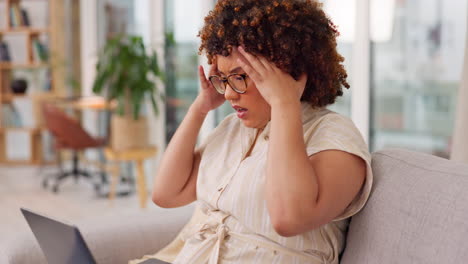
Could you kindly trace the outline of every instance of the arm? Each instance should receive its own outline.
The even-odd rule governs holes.
[[[206,78],[202,68],[200,65],[199,72],[202,89],[194,102],[189,109],[187,114],[171,140],[164,154],[158,169],[154,182],[152,197],[153,202],[159,206],[165,208],[182,206],[192,202],[196,199],[196,184],[199,166],[201,157],[200,153],[195,151],[196,140],[204,120],[209,111],[216,108],[224,102],[224,97],[217,93]],[[211,71],[215,70],[216,65],[212,65]]]
[[[246,52],[239,46],[239,50],[243,56],[238,62],[255,83],[259,91],[271,107],[271,120],[269,149],[267,158],[265,196],[270,217],[274,228],[281,236],[293,236],[316,228],[331,221],[346,209],[358,193],[363,184],[366,173],[366,166],[364,161],[358,157],[345,152],[334,150],[324,151],[308,157],[303,137],[301,115],[300,98],[304,90],[307,79],[305,73],[297,80],[287,73],[283,72],[272,63],[260,56],[256,57]]]
[[[275,229],[281,236],[293,236],[319,227],[331,221],[344,211],[358,193],[364,182],[366,171],[366,164],[361,158],[345,152],[336,150],[323,151],[308,157],[306,151],[303,135],[300,103],[293,104],[281,103],[272,106],[272,115],[270,135],[270,142],[267,160],[267,171],[265,195],[269,212]]]
[[[161,207],[168,208],[182,206],[192,202],[196,199],[196,182],[200,160],[200,153],[194,151],[198,134],[202,124],[207,114],[202,114],[198,112],[193,104],[184,119],[174,135],[167,148],[160,163],[154,183],[152,198],[153,202]]]

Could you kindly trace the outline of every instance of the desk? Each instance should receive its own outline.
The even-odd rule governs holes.
[[[56,98],[55,103],[57,106],[78,110],[87,110],[108,111],[113,110],[117,107],[115,102],[109,102],[105,100],[105,98],[98,96],[87,96],[89,97],[66,98]]]
[[[140,207],[145,209],[146,205],[147,196],[146,181],[144,173],[143,161],[157,154],[157,148],[153,146],[150,146],[146,148],[142,148],[116,151],[110,148],[104,149],[107,160],[112,161],[133,161],[136,163],[137,173],[136,184],[137,182],[137,192],[139,197]],[[114,200],[116,186],[118,182],[120,174],[117,166],[113,171],[111,181],[111,186],[109,196],[110,201]]]

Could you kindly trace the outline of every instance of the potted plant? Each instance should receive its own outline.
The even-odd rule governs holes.
[[[101,52],[96,67],[96,77],[93,86],[93,93],[104,94],[108,101],[116,101],[116,108],[111,119],[111,144],[114,149],[118,150],[143,147],[148,146],[148,128],[147,119],[141,115],[142,106],[148,98],[151,102],[152,108],[156,115],[158,115],[158,105],[155,96],[163,99],[163,95],[157,86],[157,79],[162,79],[162,73],[158,66],[157,59],[157,55],[153,50],[150,54],[146,49],[142,38],[138,36],[130,36],[120,35],[108,40]]]

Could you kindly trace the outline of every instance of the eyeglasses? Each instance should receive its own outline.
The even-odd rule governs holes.
[[[247,75],[245,74],[241,74],[233,73],[235,74],[231,74],[224,78],[219,76],[215,75],[210,76],[209,79],[211,83],[217,91],[217,92],[221,94],[225,94],[227,84],[229,84],[232,89],[236,92],[240,94],[246,93],[247,87],[246,79]]]

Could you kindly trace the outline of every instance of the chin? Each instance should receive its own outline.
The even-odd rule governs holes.
[[[252,128],[261,128],[265,127],[266,124],[262,125],[258,122],[252,121],[254,120],[250,120],[246,119],[248,120],[242,120],[242,122],[245,127]]]
[[[245,127],[252,128],[256,128],[255,124],[251,124],[253,123],[248,120],[242,120],[242,122]]]

